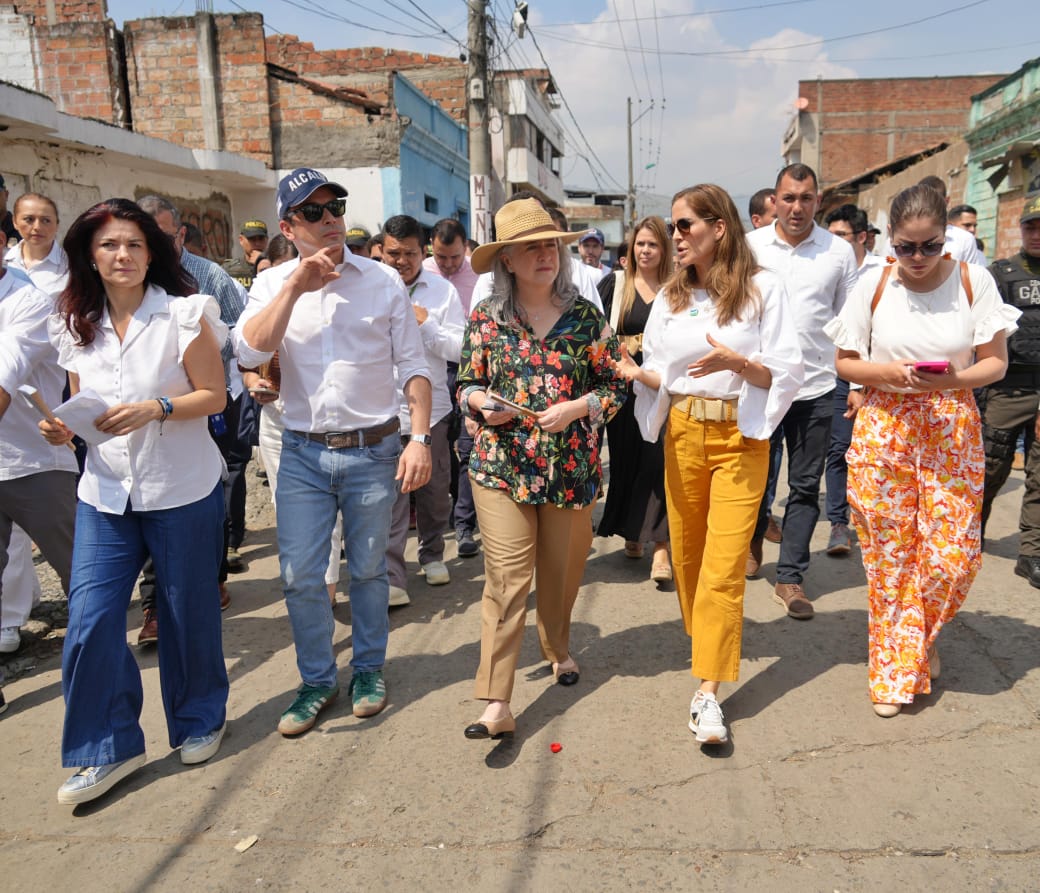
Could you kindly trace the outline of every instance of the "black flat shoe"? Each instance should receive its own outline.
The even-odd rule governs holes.
[[[574,670],[560,672],[558,668],[559,664],[553,664],[552,667],[554,676],[558,684],[565,686],[573,686],[579,681],[580,675],[579,670],[576,665]]]
[[[482,721],[469,725],[464,731],[465,737],[470,740],[511,738],[514,734],[516,725],[514,716],[509,716],[493,721]]]

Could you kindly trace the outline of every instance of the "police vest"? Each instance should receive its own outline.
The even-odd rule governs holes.
[[[231,277],[237,281],[248,291],[251,287],[255,277],[255,270],[253,266],[243,258],[234,258],[223,262],[222,267]]]
[[[1005,302],[1019,309],[1023,313],[1018,322],[1019,329],[1008,339],[1009,363],[1040,365],[1040,275],[1034,275],[1024,268],[1017,257],[996,261],[991,268]]]

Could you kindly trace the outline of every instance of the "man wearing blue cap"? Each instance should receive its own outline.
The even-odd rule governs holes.
[[[403,493],[426,485],[431,473],[430,439],[431,384],[418,324],[401,276],[390,267],[353,254],[345,246],[346,189],[311,168],[299,168],[281,180],[276,195],[280,232],[298,248],[299,257],[258,274],[237,331],[240,365],[257,367],[278,350],[285,431],[277,484],[277,529],[282,578],[303,685],[277,725],[282,735],[299,735],[312,727],[318,715],[339,693],[333,640],[334,620],[324,580],[329,540],[338,514],[342,514],[344,547],[351,574],[352,651],[350,689],[355,717],[369,717],[381,711],[387,702],[383,670],[389,628],[386,553],[397,480]],[[411,436],[402,450],[395,368],[410,414]]]
[[[605,245],[605,236],[601,230],[593,227],[579,240],[579,253],[584,264],[598,270],[601,278],[611,271],[610,267],[601,263],[600,259],[603,253]]]

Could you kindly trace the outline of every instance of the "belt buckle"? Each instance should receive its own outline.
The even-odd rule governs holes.
[[[705,403],[704,398],[695,396],[691,397],[691,398],[689,415],[697,421],[705,421]]]
[[[709,421],[720,422],[724,421],[724,404],[719,400],[712,400],[710,404],[706,404],[706,419]]]

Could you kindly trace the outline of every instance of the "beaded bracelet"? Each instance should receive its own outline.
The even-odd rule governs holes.
[[[172,400],[168,397],[162,396],[154,399],[160,406],[162,414],[159,420],[159,432],[161,437],[163,431],[163,425],[166,420],[173,412],[173,407]]]

